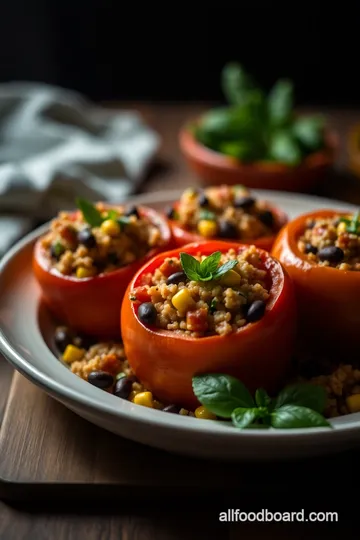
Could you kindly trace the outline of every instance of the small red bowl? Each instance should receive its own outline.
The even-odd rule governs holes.
[[[310,155],[298,166],[292,167],[278,163],[263,161],[245,164],[235,158],[221,154],[206,147],[197,141],[189,128],[189,122],[179,132],[179,142],[181,150],[189,168],[197,175],[204,185],[213,185],[226,184],[230,185],[241,184],[252,189],[281,190],[291,192],[307,192],[312,189],[324,179],[327,173],[334,164],[337,156],[339,144],[337,133],[328,129],[326,133],[326,148]]]

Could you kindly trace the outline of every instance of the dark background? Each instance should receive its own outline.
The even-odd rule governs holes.
[[[195,5],[167,3],[161,8],[138,3],[133,11],[124,8],[121,2],[37,0],[14,0],[2,5],[0,28],[0,82],[15,80],[41,81],[78,90],[94,100],[222,100],[218,77],[222,66],[229,60],[239,60],[266,89],[280,76],[290,77],[295,81],[297,103],[350,107],[360,105],[360,64],[357,9],[343,7],[340,2],[314,11],[313,5],[299,2],[279,4],[284,7],[249,7],[216,2],[217,9],[206,7],[203,11],[195,10]]]

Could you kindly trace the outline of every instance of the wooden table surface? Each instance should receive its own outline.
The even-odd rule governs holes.
[[[300,538],[304,533],[301,525],[280,523],[268,525],[256,523],[248,523],[227,525],[218,523],[217,517],[206,512],[206,501],[199,501],[199,508],[188,508],[185,500],[182,508],[162,511],[161,500],[150,509],[142,508],[126,509],[125,513],[120,509],[96,516],[94,508],[88,515],[80,513],[81,500],[78,505],[71,514],[66,510],[67,514],[61,513],[61,508],[54,507],[51,511],[42,512],[40,508],[14,509],[0,503],[0,540],[84,539],[169,540],[213,538],[231,540],[240,537],[266,538],[272,535],[278,538]],[[198,181],[187,169],[178,146],[177,136],[180,126],[186,121],[207,108],[208,104],[126,104],[126,107],[134,108],[140,111],[146,120],[161,135],[162,145],[158,157],[154,163],[140,191],[146,192],[185,187],[189,185],[198,185]],[[330,124],[339,132],[341,139],[341,149],[336,173],[315,194],[342,200],[360,205],[360,180],[352,177],[347,171],[346,136],[351,125],[360,120],[360,111],[344,110],[323,111],[328,117]],[[0,358],[0,426],[9,390],[12,374],[10,366]],[[322,532],[330,538],[337,538],[333,524],[322,524]],[[315,527],[313,536],[307,525],[305,533],[311,538],[318,538],[319,527]],[[347,533],[348,538],[355,538],[352,534]]]

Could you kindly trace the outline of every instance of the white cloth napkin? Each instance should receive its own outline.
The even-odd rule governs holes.
[[[77,195],[93,201],[98,200],[120,202],[136,191],[144,177],[144,173],[159,147],[160,141],[158,134],[144,124],[140,116],[131,110],[111,113],[107,110],[96,106],[76,92],[42,84],[26,83],[8,83],[0,85],[0,257],[13,242],[31,228],[34,221],[51,219],[59,210],[74,208],[74,200]]]

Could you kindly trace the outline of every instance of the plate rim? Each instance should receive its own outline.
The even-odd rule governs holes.
[[[186,417],[176,417],[178,421],[174,422],[165,414],[163,418],[160,411],[149,409],[147,413],[155,413],[150,421],[159,428],[187,432],[203,432],[210,436],[224,439],[233,440],[235,436],[248,441],[269,440],[283,440],[296,439],[300,437],[315,441],[318,437],[332,439],[340,437],[340,433],[347,434],[358,431],[360,427],[360,413],[353,413],[354,420],[343,424],[336,424],[332,430],[325,428],[300,428],[289,430],[270,430],[254,429],[241,431],[226,424],[226,429],[222,430],[219,425],[226,423],[218,420],[215,425],[206,420],[202,420]],[[93,397],[82,394],[60,382],[56,381],[29,362],[11,344],[2,328],[0,328],[0,350],[12,366],[34,384],[40,387],[47,393],[60,400],[65,399],[76,405],[98,413],[102,412],[118,418],[124,416],[138,424],[149,423],[148,414],[134,414],[130,411],[119,411]],[[301,199],[335,206],[351,208],[358,208],[353,204],[338,200],[334,200],[312,195],[266,190],[251,190],[266,198],[278,198],[297,200]],[[42,234],[47,230],[50,220],[21,238],[3,257],[0,261],[0,273],[2,273],[19,252],[35,241]],[[126,199],[130,202],[142,201],[142,204],[157,204],[171,200],[175,200],[183,190],[176,189],[140,194]]]

